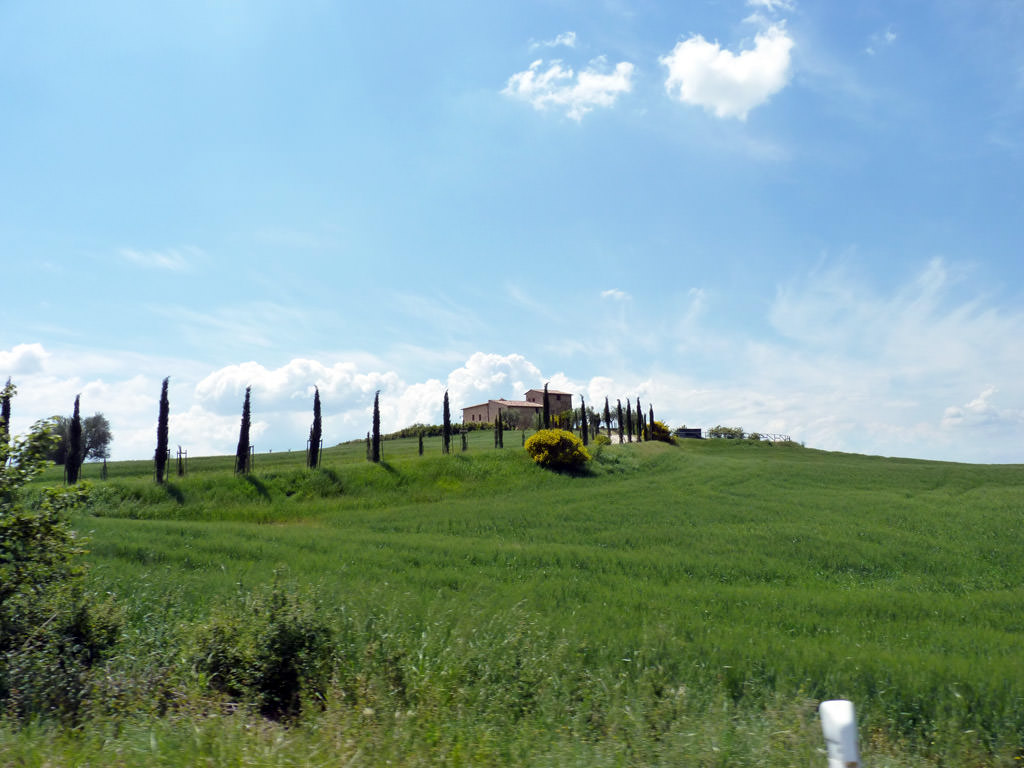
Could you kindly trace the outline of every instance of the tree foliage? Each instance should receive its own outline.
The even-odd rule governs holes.
[[[611,435],[611,419],[609,403],[608,397],[605,398],[604,410],[603,414],[607,432],[607,436],[610,441]]]
[[[9,439],[11,415],[11,400],[16,390],[9,377],[4,388],[0,394],[0,442],[7,444]]]
[[[548,383],[545,383],[543,393],[542,413],[543,415],[543,429],[549,429],[551,425],[550,403],[548,389]]]
[[[588,421],[588,415],[585,401],[585,397],[581,395],[580,423],[581,425],[581,437],[583,445],[587,446],[589,442]]]
[[[112,435],[109,420],[101,413],[97,412],[83,420],[83,459],[107,459],[111,455],[109,446],[112,440]]]
[[[251,404],[250,399],[251,387],[246,387],[241,420],[239,439],[236,451],[235,472],[239,474],[247,473],[250,468],[250,438],[251,416]]]
[[[379,401],[379,389],[375,394],[373,406],[372,429],[371,460],[375,463],[379,463],[381,456],[380,450],[381,446],[380,420]]]
[[[156,482],[161,485],[164,481],[168,455],[169,435],[169,400],[168,395],[169,377],[165,377],[162,383],[158,412],[157,441],[154,458]]]
[[[309,447],[307,457],[307,464],[309,468],[318,468],[320,460],[320,447],[322,436],[321,403],[318,388],[319,387],[315,387],[313,405],[313,422],[310,430],[309,443]]]
[[[451,429],[451,423],[448,391],[446,389],[443,400],[443,415],[442,438],[442,450],[444,454],[450,453]]]
[[[74,717],[90,684],[92,670],[116,639],[120,621],[110,602],[99,603],[83,589],[83,567],[76,562],[83,549],[70,527],[66,511],[89,496],[88,483],[67,490],[47,489],[33,509],[27,508],[19,497],[20,488],[45,467],[48,454],[56,439],[53,433],[54,419],[36,422],[26,437],[0,443],[0,707],[14,714]],[[13,388],[6,386],[3,393],[13,395]]]
[[[84,458],[82,432],[82,424],[80,414],[80,395],[76,395],[72,416],[68,430],[68,448],[65,467],[66,471],[66,480],[68,484],[74,484],[78,481],[81,465]]]

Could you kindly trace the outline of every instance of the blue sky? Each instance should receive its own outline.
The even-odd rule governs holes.
[[[309,430],[312,386],[322,389],[327,443],[365,435],[374,391],[381,389],[384,429],[438,419],[445,387],[458,408],[549,382],[593,401],[638,396],[673,426],[731,425],[788,435],[817,448],[962,461],[1020,462],[1024,401],[1024,6],[1011,0],[833,3],[780,0],[662,3],[623,0],[480,3],[185,2],[9,3],[0,4],[0,281],[0,375],[18,383],[14,430],[52,413],[68,413],[78,392],[85,412],[103,411],[113,423],[115,459],[151,456],[161,379],[171,375],[171,441],[197,454],[234,450],[244,388],[252,384],[256,449],[302,449]]]

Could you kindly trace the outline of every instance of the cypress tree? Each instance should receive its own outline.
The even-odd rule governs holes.
[[[251,403],[250,399],[251,387],[246,387],[240,427],[239,439],[236,451],[235,474],[246,474],[250,467],[250,449]]]
[[[581,397],[581,429],[582,433],[581,437],[584,447],[589,444],[588,422],[585,398],[582,394]]]
[[[154,458],[156,481],[159,485],[164,482],[168,450],[169,428],[169,402],[168,397],[169,377],[165,377],[162,384],[158,413],[157,442]]]
[[[545,383],[543,394],[543,429],[550,429],[550,407],[548,389],[548,384]]]
[[[307,466],[314,469],[319,466],[320,458],[320,446],[322,434],[321,403],[317,386],[315,388],[313,407],[313,421],[310,432],[309,441],[309,447],[307,457]]]
[[[626,426],[627,442],[633,442],[634,425],[632,416],[631,403],[627,398],[626,411]]]
[[[617,399],[617,423],[619,442],[621,445],[624,441],[623,429],[624,429],[621,401]]]
[[[379,389],[375,394],[373,409],[371,460],[375,463],[379,463],[381,456],[380,412],[379,411]]]
[[[610,414],[609,401],[607,395],[606,397],[604,407],[604,419],[606,427],[607,437],[611,440],[611,418]]]
[[[418,436],[418,452],[421,457],[424,451],[423,440],[423,430],[420,430]]]
[[[443,404],[442,444],[442,449],[444,455],[450,452],[451,428],[449,400],[448,391],[446,390],[444,395]]]
[[[68,435],[68,453],[65,467],[68,485],[77,483],[83,458],[82,433],[82,424],[80,416],[80,395],[76,395],[72,419],[70,423]]]
[[[651,431],[653,427],[655,421],[653,409],[653,405],[649,403],[649,415],[648,428],[647,439],[651,439]]]
[[[503,450],[503,442],[504,424],[500,409],[499,408],[498,415],[498,434],[499,448]]]
[[[2,391],[0,391],[0,442],[4,446],[8,445],[10,432],[11,408],[11,399],[16,390],[9,376]]]

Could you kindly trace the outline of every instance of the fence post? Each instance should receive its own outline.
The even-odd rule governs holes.
[[[847,700],[831,700],[820,702],[819,711],[823,734],[826,742],[828,757],[828,768],[862,768],[859,755],[857,740],[857,728],[853,703]]]

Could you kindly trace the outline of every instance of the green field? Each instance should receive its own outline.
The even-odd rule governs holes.
[[[368,464],[362,442],[327,449],[320,471],[304,470],[302,453],[258,455],[252,476],[235,477],[229,457],[192,459],[187,476],[156,487],[147,462],[111,463],[107,481],[87,465],[92,497],[72,522],[89,539],[90,588],[113,595],[126,616],[122,636],[98,678],[95,701],[76,725],[0,720],[0,764],[31,765],[587,765],[825,765],[815,706],[825,698],[850,698],[857,706],[865,765],[1020,765],[1024,756],[1024,465],[976,466],[830,453],[785,445],[720,440],[604,447],[583,476],[560,475],[534,467],[511,432],[501,452],[485,432],[471,434],[470,450],[443,457],[435,437],[419,458],[415,440],[385,441],[383,464]],[[266,721],[245,704],[213,691],[190,655],[196,633],[214,615],[241,615],[276,588],[331,625],[333,650],[326,691],[289,722]],[[54,467],[29,489],[29,497],[61,477]]]

